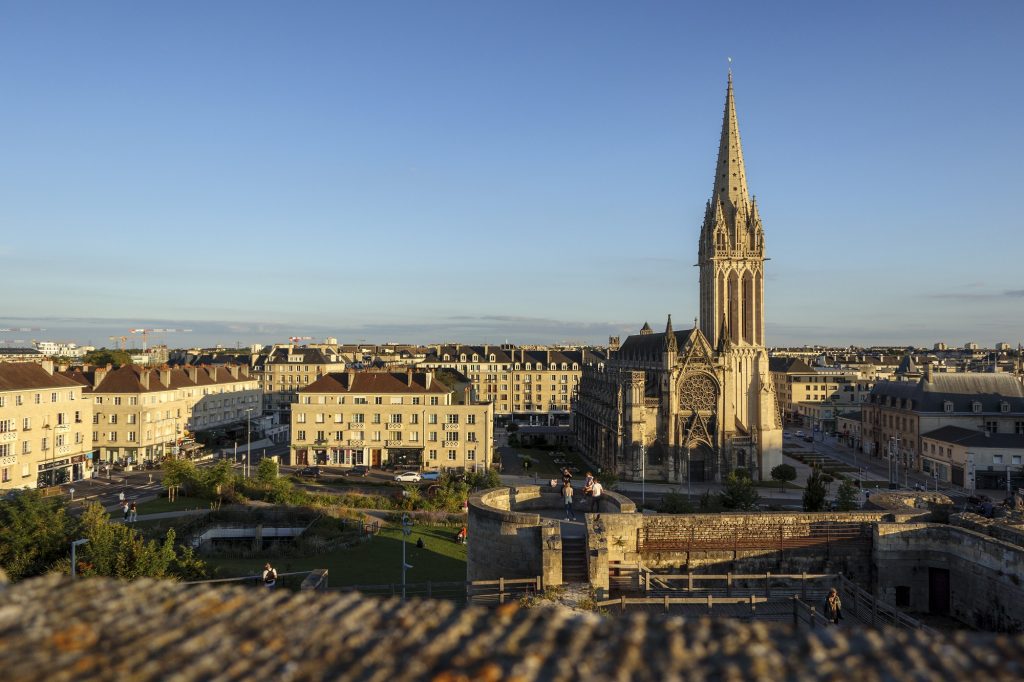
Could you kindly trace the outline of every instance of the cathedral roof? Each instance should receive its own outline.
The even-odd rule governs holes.
[[[659,360],[666,347],[666,333],[644,333],[627,337],[616,356],[623,359],[629,358]],[[677,348],[683,348],[687,342],[693,330],[673,331]]]

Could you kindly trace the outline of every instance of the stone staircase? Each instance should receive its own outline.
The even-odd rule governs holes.
[[[564,583],[586,583],[589,579],[587,566],[586,547],[586,541],[584,537],[562,537],[562,578]]]

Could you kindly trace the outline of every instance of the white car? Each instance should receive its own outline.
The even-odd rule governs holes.
[[[395,481],[402,482],[420,482],[422,478],[418,472],[412,471],[408,471],[397,474],[394,478]]]

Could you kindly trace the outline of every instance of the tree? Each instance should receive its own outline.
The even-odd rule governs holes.
[[[79,568],[83,576],[106,576],[131,580],[145,577],[160,578],[204,576],[206,567],[189,551],[183,549],[180,554],[175,547],[175,532],[169,529],[163,541],[147,540],[136,530],[125,524],[112,524],[107,513],[99,503],[91,503],[82,516],[80,531],[82,536],[90,541],[80,550]]]
[[[9,500],[0,502],[0,565],[12,581],[43,574],[67,554],[75,523],[67,514],[61,498],[44,498],[38,491],[27,491]]]
[[[814,467],[807,480],[803,497],[803,503],[804,511],[811,512],[819,512],[824,510],[828,489],[828,484],[832,482],[832,477],[824,473],[820,467]]]
[[[255,476],[256,481],[266,485],[270,485],[279,478],[279,469],[278,462],[272,458],[268,457],[263,457],[260,461],[257,468]]]
[[[796,468],[791,465],[783,463],[778,465],[771,470],[770,475],[772,479],[780,482],[780,491],[785,489],[785,483],[791,482],[795,480],[797,476]]]
[[[724,491],[718,496],[723,509],[749,511],[755,509],[760,498],[759,494],[754,486],[749,474],[745,469],[736,469],[727,476],[724,485]]]
[[[659,511],[662,513],[676,514],[689,513],[693,513],[693,507],[687,496],[674,490],[663,495],[661,505]]]
[[[197,487],[199,477],[197,469],[193,461],[188,460],[179,459],[175,460],[168,460],[163,463],[164,474],[162,480],[162,482],[165,488],[170,488],[174,486],[182,486],[188,489]]]
[[[844,480],[840,485],[837,492],[836,507],[837,511],[852,511],[859,508],[859,494],[857,489],[850,480]]]
[[[93,365],[103,366],[110,364],[117,367],[131,363],[131,354],[126,351],[102,348],[86,353],[83,357],[83,361],[88,364]]]

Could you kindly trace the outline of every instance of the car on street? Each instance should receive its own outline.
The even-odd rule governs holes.
[[[440,472],[436,471],[429,471],[421,474],[421,480],[426,481],[435,481],[439,480],[440,476]]]
[[[368,467],[363,465],[352,466],[352,468],[346,472],[347,475],[364,477],[368,475]]]
[[[321,471],[319,467],[313,466],[309,466],[301,469],[296,472],[296,475],[300,477],[313,478],[317,478],[321,476]]]
[[[805,434],[802,430],[798,430],[797,432],[796,430],[795,436],[798,438],[802,438],[806,435]]]
[[[418,482],[422,480],[422,476],[418,472],[412,471],[407,471],[395,475],[394,480],[400,482]]]
[[[803,438],[804,442],[808,442],[809,443],[813,442],[813,437],[809,436],[804,436]]]

